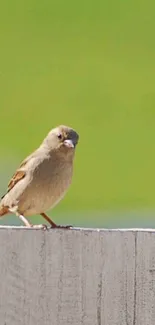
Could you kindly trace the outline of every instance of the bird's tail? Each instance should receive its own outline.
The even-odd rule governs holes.
[[[9,211],[7,207],[3,206],[0,205],[0,217],[8,213]]]

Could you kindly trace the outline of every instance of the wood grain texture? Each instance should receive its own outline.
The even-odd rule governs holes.
[[[5,227],[0,227],[0,325],[7,325],[155,325],[155,233],[150,230],[143,231],[139,230],[98,230],[76,229],[71,230],[57,229],[45,231],[41,230]]]

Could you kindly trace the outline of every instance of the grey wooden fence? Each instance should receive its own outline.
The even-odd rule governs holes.
[[[93,230],[81,229],[65,230],[61,229],[49,230],[25,229],[21,227],[0,227],[0,325],[103,325],[155,325],[155,232],[151,230]]]

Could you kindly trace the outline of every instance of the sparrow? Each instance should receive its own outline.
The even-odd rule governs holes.
[[[29,222],[27,218],[32,215],[37,214],[41,215],[53,228],[61,227],[65,228],[69,226],[59,226],[53,221],[49,217],[45,212],[56,206],[66,193],[72,181],[73,168],[73,164],[76,146],[80,137],[75,130],[68,126],[60,125],[50,131],[39,147],[23,161],[9,182],[6,194],[2,196],[0,203],[0,216],[3,216],[9,213],[13,213],[20,218],[26,227],[34,227],[43,228],[47,226],[43,225],[34,225]]]

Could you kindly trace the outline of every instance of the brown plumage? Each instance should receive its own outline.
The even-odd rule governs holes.
[[[65,126],[60,126],[50,131],[38,149],[36,150],[22,162],[20,166],[15,173],[9,183],[7,193],[1,198],[0,205],[0,217],[8,213],[14,213],[23,221],[25,225],[30,227],[34,226],[25,218],[34,214],[39,214],[50,223],[52,227],[59,227],[44,213],[55,206],[64,196],[72,180],[73,164],[75,148],[79,138],[78,134],[72,128]],[[38,227],[44,227],[44,225],[38,225]]]

